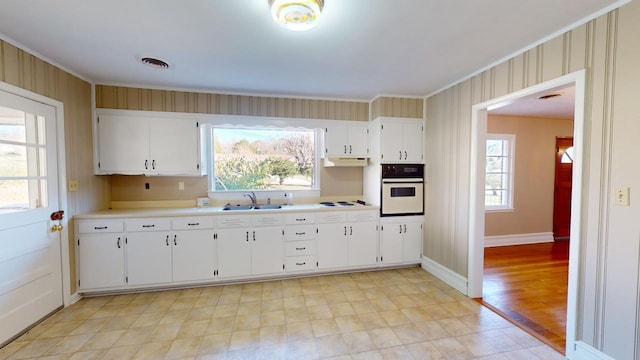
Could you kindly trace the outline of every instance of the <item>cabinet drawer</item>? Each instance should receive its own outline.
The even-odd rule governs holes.
[[[358,211],[349,213],[349,214],[348,218],[350,222],[358,222],[377,221],[378,219],[378,211],[374,210],[369,210],[371,211]]]
[[[311,240],[307,241],[303,241],[291,242],[286,243],[286,251],[285,249],[286,256],[298,256],[315,255],[316,251],[315,250],[315,241]]]
[[[217,228],[243,227],[250,227],[250,216],[244,215],[237,215],[235,216],[219,216],[217,220]]]
[[[172,228],[175,230],[200,229],[210,229],[214,228],[215,224],[215,217],[182,217],[180,218],[174,218],[172,221]]]
[[[96,220],[86,221],[82,220],[78,222],[78,229],[79,233],[106,233],[123,232],[124,226],[122,221],[114,221]]]
[[[332,212],[328,211],[330,212],[326,212],[318,214],[317,215],[317,222],[320,223],[333,223],[346,222],[347,220],[347,213],[343,212]]]
[[[279,225],[283,224],[283,216],[279,214],[278,215],[270,214],[265,214],[263,215],[256,215],[252,216],[253,220],[252,221],[254,226],[264,226]]]
[[[171,222],[169,218],[149,218],[145,219],[133,219],[125,221],[126,230],[129,232],[152,231],[161,231],[170,230]]]
[[[316,217],[314,213],[299,213],[297,214],[287,214],[285,219],[285,223],[289,225],[299,225],[304,224],[315,223],[316,221]]]
[[[316,238],[316,225],[302,225],[300,226],[287,226],[285,229],[285,238],[287,241],[304,240],[310,240]]]
[[[286,270],[291,272],[298,271],[305,271],[314,270],[316,267],[316,256],[301,256],[299,257],[290,257],[286,259]]]

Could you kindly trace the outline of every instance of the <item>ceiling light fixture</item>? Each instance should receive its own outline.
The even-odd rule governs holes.
[[[139,60],[144,64],[155,68],[162,69],[167,69],[171,66],[166,62],[164,61],[156,58],[148,57],[144,57]]]
[[[311,29],[316,25],[321,13],[324,0],[269,0],[272,16],[275,22],[290,30],[297,31],[303,31]]]

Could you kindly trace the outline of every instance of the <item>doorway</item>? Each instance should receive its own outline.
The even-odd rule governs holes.
[[[585,71],[581,70],[544,83],[472,106],[471,167],[470,209],[469,216],[470,221],[469,232],[469,259],[467,295],[474,298],[482,298],[483,286],[484,268],[485,198],[485,168],[487,125],[488,112],[521,99],[529,98],[541,93],[563,88],[575,85],[574,123],[573,137],[574,137],[573,188],[571,207],[571,213],[575,215],[580,213],[581,201],[582,155],[582,148],[584,121]],[[571,216],[569,256],[567,295],[566,330],[566,353],[571,355],[576,338],[577,291],[579,262],[580,232],[580,216]]]
[[[0,347],[70,301],[68,276],[69,272],[67,233],[63,230],[67,224],[59,211],[66,203],[66,193],[60,185],[64,166],[63,152],[57,145],[64,142],[61,104],[52,100],[36,101],[42,97],[0,82],[0,246],[3,250],[0,254],[0,312]]]
[[[556,137],[556,144],[555,168],[554,185],[553,230],[554,240],[568,240],[570,236],[571,202],[572,180],[573,158],[574,158],[573,137]]]

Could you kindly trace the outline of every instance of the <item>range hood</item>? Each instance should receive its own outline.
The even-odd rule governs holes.
[[[357,158],[351,157],[324,157],[324,167],[362,167],[367,166],[367,158],[361,157]]]

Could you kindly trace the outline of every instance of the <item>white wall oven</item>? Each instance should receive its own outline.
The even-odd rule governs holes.
[[[424,214],[424,164],[382,164],[381,178],[381,216],[397,216],[420,215]]]

